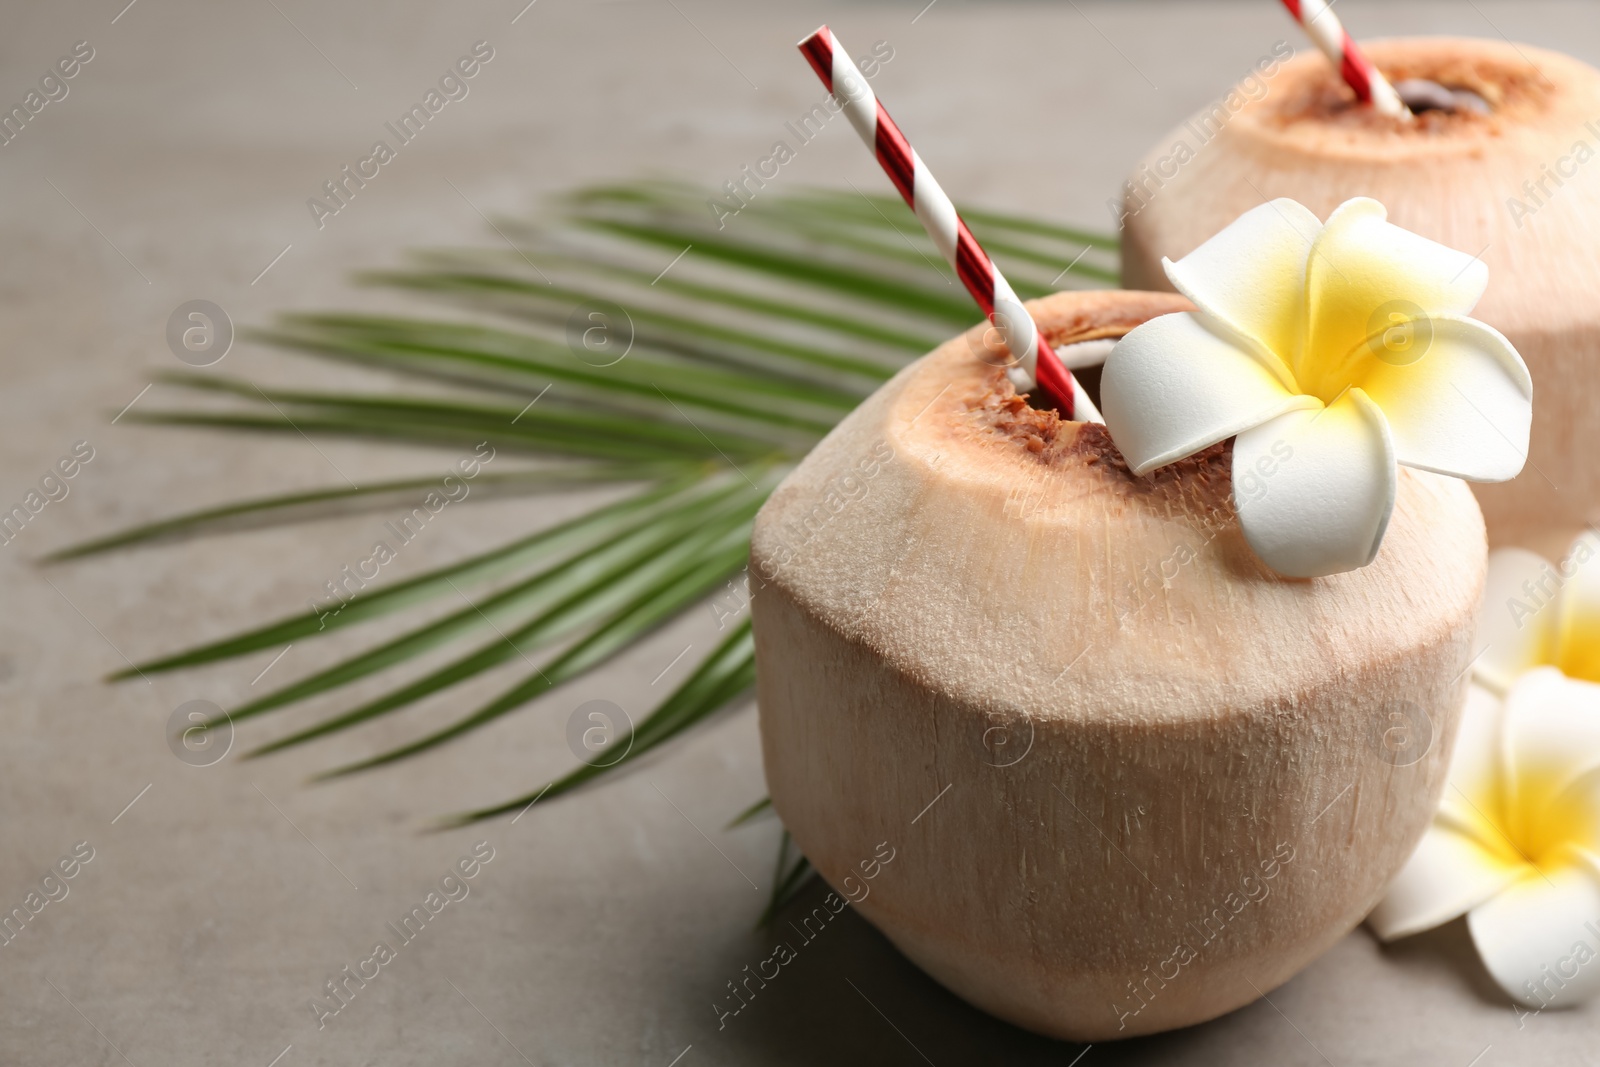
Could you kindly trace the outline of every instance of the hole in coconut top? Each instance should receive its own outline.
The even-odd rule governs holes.
[[[1103,337],[1056,346],[1055,351],[1065,367],[1073,374],[1098,409],[1100,402],[1100,387],[1103,364],[1120,337]],[[1027,405],[1036,410],[1049,410],[1049,403],[1041,390],[1036,389],[1027,396]]]
[[[1229,522],[1233,514],[1231,495],[1232,438],[1214,445],[1188,457],[1138,477],[1134,475],[1103,424],[1063,422],[1054,410],[1033,407],[1017,394],[1002,369],[994,369],[988,374],[984,389],[974,394],[966,404],[967,425],[980,436],[997,439],[1046,468],[1066,472],[1086,468],[1098,469],[1110,483],[1119,487],[1127,500],[1140,500],[1169,514],[1183,513]],[[1074,369],[1075,374],[1091,370],[1098,376],[1099,367]]]
[[[1490,104],[1483,96],[1470,88],[1446,86],[1426,78],[1412,78],[1396,82],[1393,86],[1401,99],[1415,115],[1431,111],[1453,112],[1465,110],[1487,115],[1492,111]]]
[[[1057,355],[1082,386],[1093,404],[1098,408],[1101,400],[1100,388],[1103,366],[1112,349],[1120,338],[1116,337],[1104,337],[1060,346],[1056,348]]]
[[[1410,119],[1384,114],[1355,100],[1351,90],[1325,63],[1287,84],[1266,101],[1262,113],[1270,125],[1286,128],[1308,123],[1339,129],[1426,138],[1475,131],[1493,131],[1499,123],[1530,117],[1547,109],[1553,86],[1537,68],[1527,62],[1474,53],[1460,54],[1426,47],[1411,54],[1390,48],[1371,56],[1414,114]]]

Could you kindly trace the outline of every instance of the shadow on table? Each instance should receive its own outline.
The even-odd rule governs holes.
[[[728,1062],[770,1065],[862,1064],[1011,1065],[1045,1064],[1068,1067],[1085,1046],[1050,1040],[1007,1024],[967,1004],[926,976],[851,908],[846,908],[810,940],[792,923],[822,903],[828,887],[816,879],[780,915],[772,932],[744,939],[745,956],[729,955],[728,979],[741,981],[779,940],[792,944],[796,955],[734,1015],[741,1002],[724,986],[721,1006],[709,1008],[707,1045],[720,1047]],[[1229,1031],[1254,1029],[1253,1013],[1270,1009],[1258,1002],[1215,1021],[1176,1032],[1094,1046],[1091,1066],[1216,1062],[1221,1049],[1251,1044],[1248,1034]],[[730,1010],[717,1028],[717,1011]]]
[[[1472,941],[1466,918],[1462,917],[1429,931],[1382,946],[1379,951],[1387,962],[1427,978],[1442,970],[1448,971],[1483,1004],[1503,1012],[1513,1012],[1513,1006],[1484,965]]]

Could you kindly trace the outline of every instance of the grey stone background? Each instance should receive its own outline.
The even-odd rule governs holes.
[[[755,717],[747,706],[604,789],[475,829],[422,835],[428,817],[509,796],[568,766],[566,715],[590,698],[642,712],[690,661],[651,682],[684,646],[715,637],[711,613],[685,618],[615,667],[429,756],[332,785],[306,786],[308,774],[414,733],[462,699],[457,694],[340,741],[258,762],[192,767],[173,757],[163,735],[173,709],[194,698],[237,704],[275,654],[111,687],[103,672],[291,611],[370,545],[382,516],[357,516],[40,569],[34,557],[83,536],[240,495],[445,468],[454,454],[110,425],[162,369],[180,369],[162,339],[168,313],[186,299],[213,299],[244,325],[281,309],[386,304],[343,280],[352,268],[392,264],[407,245],[493,241],[479,213],[518,212],[577,182],[661,172],[717,185],[757,158],[819,91],[793,43],[824,20],[858,53],[886,38],[897,52],[877,87],[954,196],[1105,227],[1104,202],[1138,154],[1282,39],[1306,46],[1276,2],[763,4],[670,0],[321,4],[300,0],[74,0],[46,5],[0,5],[0,102],[16,102],[73,42],[89,40],[96,57],[0,156],[1,502],[9,508],[80,438],[96,457],[0,556],[0,911],[20,905],[59,856],[88,840],[95,857],[0,955],[0,1064],[588,1064],[1045,1063],[1504,1064],[1593,1062],[1599,1009],[1519,1019],[1488,982],[1458,926],[1385,950],[1361,929],[1265,1002],[1191,1031],[1087,1050],[1040,1040],[983,1016],[932,984],[849,911],[721,1031],[711,1004],[771,946],[751,930],[770,880],[777,825],[718,829],[763,792]],[[1347,3],[1338,8],[1356,35],[1439,33],[1511,37],[1600,61],[1600,24],[1590,3]],[[304,201],[480,38],[496,49],[485,71],[343,212],[318,231]],[[496,851],[470,888],[320,1031],[307,1003],[480,839]],[[387,571],[408,575],[560,517],[595,499],[581,494],[451,508]],[[783,171],[782,183],[884,184],[858,144],[838,126]],[[239,343],[224,368],[262,382],[341,381],[330,369]],[[349,642],[295,644],[273,680],[331,661]],[[257,741],[310,718],[301,708],[241,735]]]

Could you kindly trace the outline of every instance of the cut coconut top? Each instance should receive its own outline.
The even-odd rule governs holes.
[[[1431,158],[1447,146],[1458,145],[1463,152],[1475,152],[1500,139],[1516,136],[1520,130],[1577,129],[1600,113],[1600,75],[1577,59],[1536,48],[1489,40],[1416,38],[1374,41],[1365,46],[1372,61],[1398,85],[1407,85],[1417,112],[1414,119],[1396,118],[1356,104],[1347,88],[1317,54],[1291,59],[1265,79],[1269,90],[1252,100],[1237,88],[1217,106],[1190,120],[1203,132],[1225,128],[1284,149],[1297,147],[1326,154],[1334,145],[1354,156],[1403,164],[1415,153]],[[1428,83],[1440,92],[1421,93]],[[1454,107],[1438,106],[1448,96]]]
[[[761,512],[752,541],[752,589],[776,582],[809,613],[935,687],[1034,715],[1182,722],[1283,695],[1286,677],[1298,692],[1351,684],[1354,676],[1394,671],[1402,650],[1451,640],[1474,611],[1486,558],[1481,516],[1463,482],[1402,469],[1388,535],[1371,566],[1326,578],[1287,581],[1263,565],[1243,538],[1230,503],[1234,488],[1226,442],[1148,477],[1133,475],[1102,428],[1067,421],[1019,402],[1000,370],[981,359],[984,330],[975,328],[904,370],[849,417],[794,471]],[[1058,294],[1029,305],[1048,341],[1055,345],[1124,334],[1143,321],[1190,307],[1181,296],[1125,292]]]

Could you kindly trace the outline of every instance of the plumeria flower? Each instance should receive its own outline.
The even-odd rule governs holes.
[[[1477,626],[1479,653],[1474,666],[1476,680],[1503,695],[1521,674],[1540,665],[1555,666],[1568,676],[1600,683],[1600,565],[1591,563],[1600,552],[1600,534],[1590,530],[1577,538],[1562,559],[1553,563],[1523,548],[1502,548],[1490,553],[1482,611]]]
[[[1487,286],[1487,269],[1482,261],[1392,225],[1378,201],[1357,197],[1335,209],[1325,226],[1302,204],[1283,198],[1254,208],[1178,262],[1164,261],[1168,277],[1199,311],[1161,316],[1134,329],[1115,346],[1104,367],[1101,408],[1113,439],[1136,474],[1143,474],[1233,436],[1234,498],[1243,532],[1256,553],[1275,571],[1290,577],[1316,577],[1369,564],[1377,553],[1395,498],[1401,465],[1483,482],[1514,478],[1525,462],[1531,417],[1531,379],[1518,353],[1498,331],[1467,316]]]
[[[1530,1008],[1568,1006],[1600,995],[1600,683],[1600,563],[1600,534],[1589,530],[1555,563],[1518,547],[1491,552],[1478,629],[1479,652],[1442,803],[1433,823],[1369,920],[1378,937],[1389,941],[1431,928],[1464,915],[1486,967],[1507,994]]]
[[[1390,940],[1418,933],[1466,914],[1470,934],[1489,973],[1509,996],[1532,1009],[1579,1004],[1600,994],[1600,684],[1569,678],[1553,667],[1542,665],[1515,678],[1502,700],[1486,687],[1474,685],[1469,693],[1441,806],[1432,824],[1368,921],[1380,938]]]

